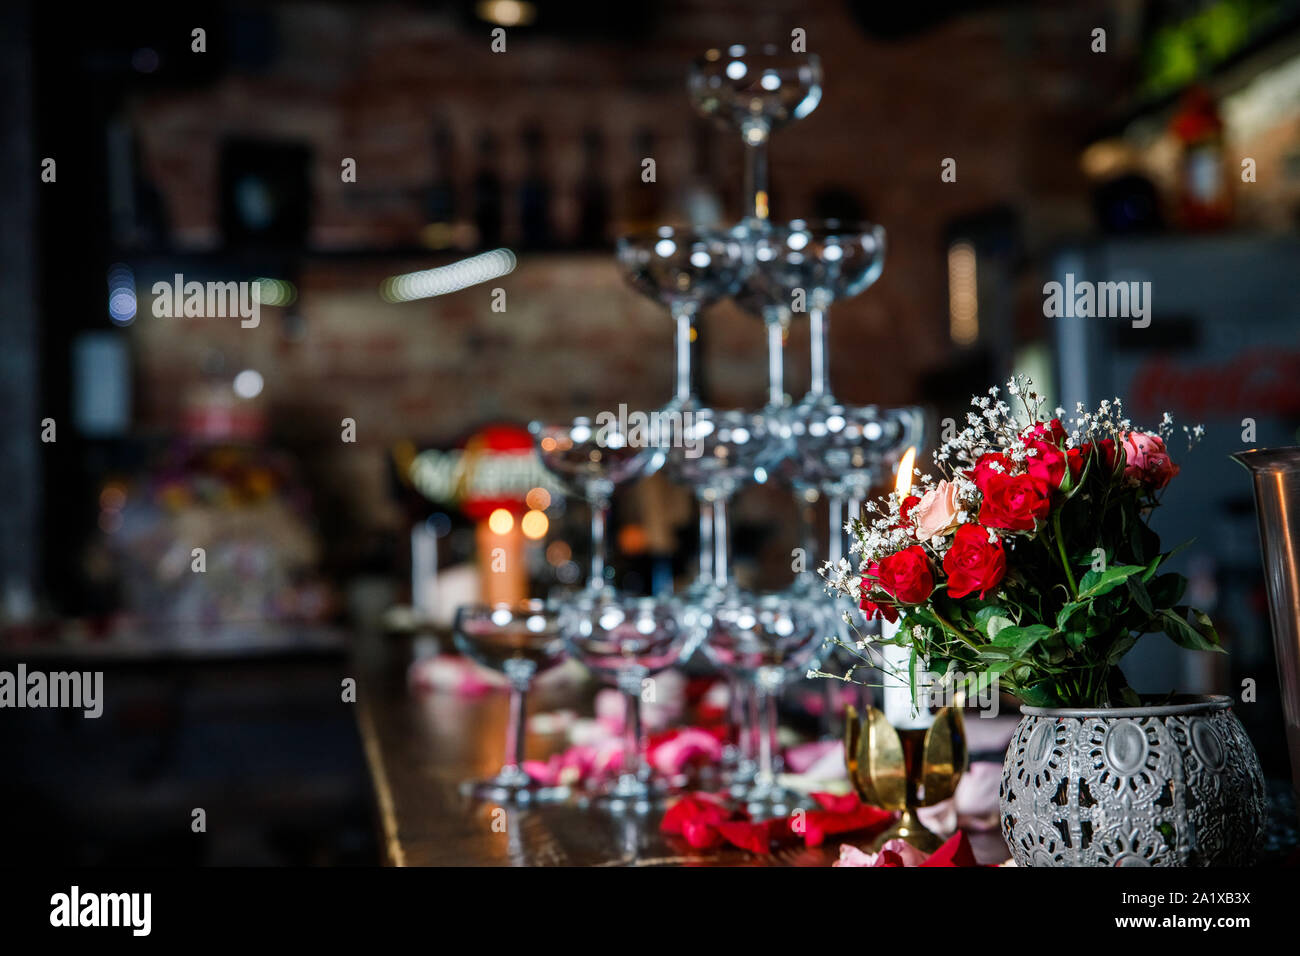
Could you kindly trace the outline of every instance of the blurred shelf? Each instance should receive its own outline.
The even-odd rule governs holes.
[[[78,628],[60,623],[40,628],[0,630],[0,662],[80,661],[114,663],[151,663],[219,661],[297,657],[332,657],[345,655],[350,644],[347,630],[330,625],[278,623],[207,625],[187,628],[164,622],[143,622],[123,625],[103,636],[85,637]]]

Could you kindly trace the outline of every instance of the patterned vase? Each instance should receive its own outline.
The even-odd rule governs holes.
[[[1022,715],[1005,757],[1000,793],[1002,834],[1018,866],[1190,866],[1245,865],[1252,862],[1266,823],[1265,787],[1258,758],[1226,696],[1182,696],[1162,705],[1099,709],[1021,707]]]

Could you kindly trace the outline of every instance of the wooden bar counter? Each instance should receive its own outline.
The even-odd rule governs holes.
[[[828,866],[838,855],[841,838],[832,837],[819,849],[792,844],[767,857],[732,848],[701,852],[659,832],[660,814],[615,816],[598,809],[559,803],[517,810],[466,800],[457,791],[463,779],[493,775],[500,767],[505,730],[506,700],[501,692],[468,697],[446,692],[409,690],[405,674],[411,658],[411,641],[403,637],[367,640],[358,656],[358,723],[373,781],[385,863],[397,866],[542,866],[669,865],[692,866]],[[972,844],[981,862],[1000,862],[1008,856],[999,834],[971,834]],[[563,744],[529,736],[529,757],[543,759]],[[581,701],[546,699],[539,693],[530,699],[530,708],[581,707]]]

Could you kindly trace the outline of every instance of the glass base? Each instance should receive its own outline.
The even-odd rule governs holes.
[[[659,779],[642,780],[630,775],[624,775],[602,790],[578,795],[578,804],[585,808],[592,807],[616,814],[646,814],[663,808],[674,788],[668,783]]]
[[[494,778],[464,781],[460,786],[461,795],[472,799],[514,805],[524,805],[534,803],[558,802],[566,800],[570,794],[569,788],[560,786],[545,785],[533,780],[527,773],[516,767],[506,767]]]
[[[753,787],[757,769],[756,761],[745,758],[732,765],[723,769],[722,776],[727,793],[735,799],[741,800]]]
[[[799,417],[807,418],[809,416],[824,413],[841,404],[833,395],[828,392],[815,393],[810,391],[794,406],[794,410]]]
[[[775,784],[763,784],[755,783],[745,788],[741,788],[734,796],[744,807],[751,817],[756,821],[790,816],[797,809],[813,809],[817,805],[807,794]]]

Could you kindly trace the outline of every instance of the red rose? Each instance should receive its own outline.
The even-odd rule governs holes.
[[[1107,468],[1113,471],[1116,465],[1116,445],[1114,439],[1105,439],[1098,442],[1097,445],[1103,455]]]
[[[943,559],[943,568],[948,577],[948,594],[954,598],[962,598],[978,590],[980,599],[984,598],[987,592],[1001,582],[1006,572],[1006,555],[1000,540],[990,542],[988,530],[975,524],[963,524],[956,531],[953,542]]]
[[[986,453],[978,459],[973,469],[969,470],[967,474],[983,494],[990,477],[999,474],[1005,475],[1010,474],[1014,466],[1012,461],[1008,456],[998,453]]]
[[[1150,488],[1158,490],[1164,488],[1172,478],[1179,473],[1180,467],[1174,463],[1167,453],[1148,453],[1145,457],[1145,463],[1142,469],[1141,481]]]
[[[1059,488],[1066,470],[1066,455],[1053,443],[1042,440],[1034,440],[1026,443],[1027,448],[1034,449],[1035,453],[1025,458],[1028,474],[1044,482],[1052,489]]]
[[[1025,438],[1027,443],[1032,440],[1045,440],[1059,446],[1063,443],[1067,436],[1066,431],[1060,420],[1055,418],[1047,422],[1036,422]]]
[[[1006,476],[994,474],[990,478],[984,491],[984,499],[979,516],[980,523],[993,528],[1033,531],[1036,520],[1044,519],[1050,511],[1050,488],[1045,482],[1031,475]]]
[[[1092,450],[1092,446],[1089,442],[1067,450],[1067,462],[1072,482],[1077,482],[1085,466],[1088,456]]]
[[[888,603],[878,603],[864,596],[860,601],[859,607],[864,612],[868,621],[874,619],[877,614],[892,623],[896,623],[900,617],[896,607]],[[876,562],[870,562],[867,574],[862,578],[862,589],[864,594],[877,585],[880,565]]]
[[[883,558],[877,567],[877,580],[880,587],[901,604],[919,604],[925,601],[933,591],[934,582],[929,559],[924,549],[918,544]]]
[[[915,507],[920,502],[921,498],[915,495],[909,495],[902,500],[900,507],[900,522],[898,527],[905,527],[909,520],[911,509]]]
[[[1066,453],[1061,449],[1067,437],[1064,428],[1058,419],[1053,419],[1049,422],[1037,422],[1023,438],[1024,447],[1033,452],[1025,458],[1026,470],[1030,475],[1043,481],[1053,490],[1059,488],[1066,472]]]

